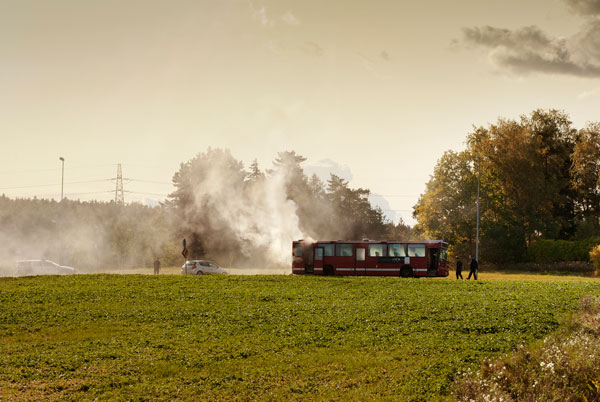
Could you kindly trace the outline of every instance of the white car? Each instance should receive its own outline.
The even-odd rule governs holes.
[[[21,260],[16,262],[17,272],[18,276],[43,275],[64,275],[75,274],[76,270],[72,267],[64,266],[60,265],[48,260]]]
[[[211,261],[203,260],[191,260],[187,262],[182,266],[181,271],[182,274],[200,275],[207,274],[228,274],[228,272],[217,264]]]

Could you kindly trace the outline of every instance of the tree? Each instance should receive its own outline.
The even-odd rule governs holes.
[[[416,226],[430,235],[441,236],[449,240],[456,250],[461,242],[471,248],[475,224],[475,202],[474,191],[477,157],[481,157],[481,208],[480,233],[482,258],[498,262],[524,260],[528,245],[539,238],[570,238],[575,232],[577,225],[575,215],[577,199],[586,211],[594,199],[582,199],[584,193],[590,196],[589,189],[593,185],[594,167],[583,162],[586,158],[596,158],[591,134],[581,132],[576,136],[567,114],[556,110],[536,110],[529,115],[522,115],[519,121],[502,119],[486,127],[475,128],[467,137],[467,149],[460,153],[448,152],[440,159],[432,177],[415,208],[415,216],[420,223]],[[579,180],[579,187],[583,193],[577,194],[572,180],[573,176]]]
[[[260,170],[258,164],[257,159],[254,159],[252,164],[250,165],[249,172],[248,172],[246,177],[248,182],[253,183],[258,183],[262,182],[265,178],[265,174]]]
[[[475,207],[477,178],[473,169],[473,159],[471,153],[465,152],[458,153],[451,151],[446,151],[434,168],[434,172],[426,186],[426,192],[420,196],[419,200],[415,206],[413,215],[418,221],[416,229],[424,231],[427,237],[447,240],[453,247],[455,252],[462,254],[468,254],[474,243],[475,235],[474,231],[476,214]]]
[[[575,208],[579,224],[586,228],[593,233],[598,233],[600,214],[600,123],[591,123],[584,129],[580,130],[576,138],[573,155],[573,160],[570,172],[574,189],[577,193],[577,199]]]

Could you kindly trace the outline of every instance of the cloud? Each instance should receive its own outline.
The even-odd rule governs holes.
[[[289,25],[293,25],[295,26],[300,25],[300,21],[299,20],[292,12],[288,10],[281,17],[282,21]]]
[[[563,0],[567,5],[571,11],[577,14],[585,16],[595,16],[600,15],[600,0]]]
[[[389,55],[386,51],[382,51],[380,54],[380,56],[383,60],[388,61],[390,60],[390,56]]]
[[[323,159],[316,162],[305,164],[303,168],[304,168],[305,173],[309,176],[316,174],[322,181],[326,182],[330,178],[330,174],[332,173],[345,180],[349,182],[352,180],[353,176],[350,167],[346,165],[342,165],[335,161],[331,159]]]
[[[591,97],[595,97],[600,95],[600,88],[597,88],[583,92],[576,97],[579,99],[585,99]]]
[[[463,44],[488,49],[488,57],[491,63],[500,69],[507,70],[513,73],[523,75],[534,73],[560,74],[584,77],[600,77],[600,20],[591,20],[582,26],[581,31],[567,38],[554,38],[549,36],[536,26],[530,26],[512,30],[488,26],[469,28],[463,28]]]
[[[264,26],[268,26],[272,25],[272,23],[269,19],[267,15],[267,11],[265,6],[261,7],[261,8],[254,10],[253,17],[257,20]]]
[[[266,27],[270,27],[274,25],[273,21],[268,17],[267,7],[263,6],[256,6],[252,0],[248,0],[248,5],[251,11],[252,18],[257,21],[262,25]]]
[[[324,50],[317,43],[308,41],[309,42],[305,42],[301,49],[307,53],[315,56],[319,56],[320,57],[324,55]]]
[[[266,6],[262,5],[256,6],[252,0],[248,0],[248,4],[250,8],[252,14],[252,18],[260,23],[263,27],[273,27],[277,22],[277,18],[269,18],[269,13]],[[297,26],[301,24],[300,20],[295,16],[291,10],[287,10],[284,14],[281,15],[280,20],[285,24],[293,26]]]
[[[357,53],[360,59],[362,65],[364,69],[370,72],[375,72],[376,68],[376,62],[374,61],[370,58],[361,53]]]
[[[397,222],[403,218],[395,211],[397,210],[392,209],[390,204],[388,200],[381,195],[371,193],[369,199],[372,206],[381,208],[384,214],[389,220],[393,222]]]

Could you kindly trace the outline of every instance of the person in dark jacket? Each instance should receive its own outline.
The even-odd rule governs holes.
[[[470,264],[470,271],[467,280],[471,280],[470,279],[472,275],[474,276],[474,280],[477,280],[478,278],[478,263],[476,259],[470,256],[471,259]]]
[[[159,259],[160,258],[156,258],[156,260],[154,262],[154,274],[157,275],[159,274],[161,265]]]
[[[464,279],[462,275],[463,264],[459,257],[457,257],[456,260],[456,277],[457,281],[460,277],[460,279]]]

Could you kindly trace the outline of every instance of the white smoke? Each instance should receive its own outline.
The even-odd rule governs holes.
[[[190,226],[188,230],[200,234],[200,239],[204,243],[208,257],[215,257],[221,265],[227,265],[234,260],[239,264],[246,266],[255,265],[267,268],[284,267],[289,270],[292,245],[292,241],[305,237],[301,230],[295,202],[287,198],[286,190],[289,180],[284,170],[276,170],[256,181],[243,181],[231,162],[231,154],[210,153],[210,163],[203,164],[202,174],[197,175],[194,179],[193,203],[187,207],[186,215],[189,222],[196,222],[196,226]]]

